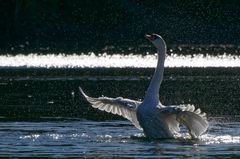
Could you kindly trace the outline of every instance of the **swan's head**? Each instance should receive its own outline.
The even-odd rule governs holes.
[[[165,42],[161,36],[157,34],[149,34],[151,35],[147,34],[145,36],[148,40],[152,42],[155,47],[159,49],[162,48],[166,48],[166,46]]]

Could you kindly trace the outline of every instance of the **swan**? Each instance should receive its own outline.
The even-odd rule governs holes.
[[[149,86],[145,94],[144,100],[142,102],[124,98],[120,97],[116,98],[103,97],[95,98],[87,96],[84,92],[80,86],[79,88],[81,93],[85,98],[93,107],[110,113],[119,115],[131,121],[134,126],[139,129],[142,130],[146,137],[151,138],[175,138],[177,134],[180,130],[179,124],[186,126],[191,137],[192,138],[197,138],[201,135],[207,130],[208,126],[208,122],[206,117],[206,113],[202,113],[200,109],[195,109],[194,105],[178,105],[166,106],[162,105],[159,99],[159,91],[161,83],[163,79],[164,65],[166,53],[166,43],[160,35],[154,34],[150,34],[145,37],[157,48],[158,58],[157,66],[154,73]]]

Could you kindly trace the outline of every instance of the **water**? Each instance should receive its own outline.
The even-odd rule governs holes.
[[[160,96],[162,103],[166,105],[181,104],[192,104],[200,108],[209,115],[210,126],[208,132],[196,140],[191,140],[184,127],[181,134],[176,139],[158,140],[146,139],[143,134],[127,121],[122,118],[91,108],[88,104],[79,94],[78,86],[83,87],[86,93],[95,97],[103,95],[114,97],[122,96],[141,101],[154,69],[154,64],[146,64],[145,57],[132,55],[128,56],[116,56],[70,55],[19,55],[17,56],[1,56],[0,81],[0,157],[4,158],[9,157],[13,158],[42,157],[64,158],[68,157],[105,158],[122,157],[139,158],[240,158],[240,110],[239,106],[240,70],[234,63],[238,61],[240,57],[222,55],[217,57],[193,56],[178,57],[168,56],[168,66],[165,70],[165,74],[161,89]],[[218,62],[210,67],[201,67],[190,62],[198,63],[198,60],[211,62],[214,58]],[[104,62],[99,65],[97,63],[102,57],[121,62],[111,64]],[[129,59],[136,62],[131,65],[141,64],[138,68],[127,65]],[[148,55],[150,60],[156,61],[156,57]],[[171,58],[175,60],[174,65],[170,65]],[[183,63],[186,67],[181,67],[177,64]],[[47,57],[52,60],[41,61]],[[80,60],[91,59],[84,63]],[[59,60],[54,61],[55,57]]]
[[[126,121],[108,121],[100,122],[85,120],[70,119],[66,120],[62,119],[63,120],[39,122],[0,122],[0,132],[1,136],[0,147],[0,157],[52,157],[56,158],[69,157],[99,157],[103,158],[118,157],[145,158],[157,158],[161,157],[166,158],[212,158],[216,157],[223,158],[225,157],[232,158],[240,156],[240,135],[239,137],[240,129],[240,122],[227,122],[211,121],[208,134],[204,135],[198,140],[191,140],[189,136],[186,134],[176,139],[158,140],[149,140],[143,137],[143,134]]]
[[[74,55],[58,54],[59,55],[53,54],[41,55],[35,54],[23,55],[21,54],[13,56],[11,55],[1,55],[0,58],[1,64],[0,62],[0,67],[22,67],[33,68],[31,67],[40,68],[87,68],[85,67],[92,68],[100,68],[98,67],[107,68],[124,68],[128,67],[135,68],[155,68],[157,61],[157,54],[153,54],[146,53],[146,55],[132,55],[134,54],[127,55],[123,55],[119,54],[109,55],[105,53],[97,55],[93,53],[89,53],[88,55],[84,54],[79,55],[73,54]],[[172,54],[166,57],[165,67],[240,67],[240,57],[236,55],[226,55],[226,54],[215,56],[206,54],[206,55],[201,54],[187,55],[182,55]]]

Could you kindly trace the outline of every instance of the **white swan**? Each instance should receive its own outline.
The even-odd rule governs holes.
[[[195,106],[191,105],[165,106],[160,103],[159,98],[159,92],[161,81],[162,83],[164,68],[164,64],[166,53],[166,46],[165,42],[162,37],[156,34],[152,34],[150,35],[146,35],[146,38],[150,40],[157,49],[158,53],[158,63],[151,81],[144,98],[143,102],[127,99],[121,97],[115,98],[101,97],[97,98],[93,98],[86,95],[79,86],[80,91],[87,100],[89,102],[92,104],[92,107],[97,108],[103,111],[110,112],[122,116],[127,119],[131,121],[138,129],[143,130],[146,137],[153,138],[174,138],[175,133],[179,131],[179,124],[182,124],[186,126],[192,138],[196,138],[202,134],[207,130],[208,126],[207,118],[205,113],[201,113],[200,109],[195,110]]]

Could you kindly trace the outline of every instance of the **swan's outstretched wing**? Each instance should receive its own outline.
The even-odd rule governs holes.
[[[181,105],[177,106],[173,106],[163,107],[159,108],[160,112],[164,114],[171,119],[168,122],[169,127],[173,129],[177,129],[178,122],[179,122],[187,127],[192,138],[195,138],[203,134],[207,130],[208,126],[208,122],[206,117],[206,113],[201,113],[201,110],[199,109],[194,109],[196,108],[192,105]],[[176,120],[172,120],[174,116]]]
[[[127,119],[131,121],[134,125],[136,127],[141,130],[142,130],[141,126],[140,126],[136,116],[136,109],[141,102],[128,99],[125,99],[121,97],[115,98],[104,97],[94,98],[87,96],[79,86],[80,91],[82,94],[92,106],[93,108],[97,108],[100,110],[105,111],[110,113],[115,114],[122,116]]]

